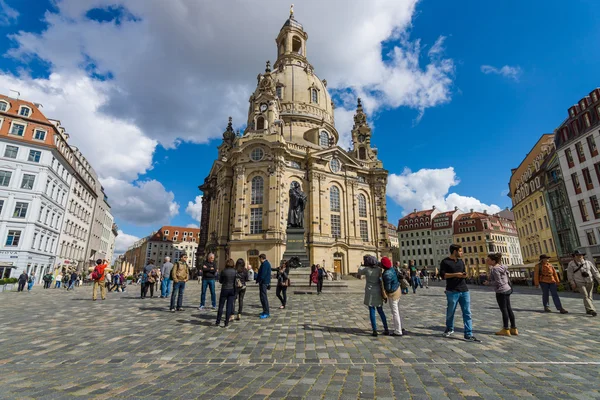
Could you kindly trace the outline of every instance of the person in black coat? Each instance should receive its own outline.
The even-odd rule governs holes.
[[[235,298],[235,284],[237,272],[234,267],[235,263],[233,259],[228,259],[225,268],[220,275],[219,280],[221,284],[221,291],[219,299],[219,304],[217,318],[215,325],[219,327],[225,303],[227,303],[226,313],[224,327],[227,327],[230,321],[230,318],[233,314]]]
[[[22,292],[24,289],[25,285],[28,281],[28,276],[26,272],[24,272],[19,276],[18,281],[18,292]]]
[[[247,283],[249,280],[249,270],[250,266],[247,267],[244,259],[240,258],[236,261],[235,270],[236,268],[236,278],[242,286],[237,288],[237,281],[236,284],[236,298],[238,302],[238,306],[237,321],[241,320],[241,316],[243,308],[244,299],[247,287]],[[235,314],[235,311],[232,313]],[[234,304],[235,307],[235,301]]]
[[[287,301],[287,288],[289,283],[288,275],[286,265],[285,263],[278,268],[276,276],[277,280],[276,296],[277,296],[281,303],[280,309],[285,309]]]

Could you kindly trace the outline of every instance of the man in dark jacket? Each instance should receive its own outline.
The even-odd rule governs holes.
[[[269,318],[269,305],[268,301],[267,290],[270,289],[270,285],[272,272],[270,262],[266,258],[266,254],[260,254],[259,259],[261,263],[258,272],[256,281],[259,286],[260,299],[263,310],[264,311],[260,314],[260,318],[263,319]]]
[[[202,268],[202,283],[201,300],[199,310],[205,310],[205,304],[207,286],[210,290],[211,294],[211,299],[212,309],[216,309],[215,277],[216,279],[217,268],[214,261],[215,257],[213,253],[209,253],[207,257],[206,261],[204,261]]]
[[[28,276],[26,272],[25,271],[19,276],[18,281],[18,292],[22,292],[24,290],[25,284],[26,284],[28,280]]]

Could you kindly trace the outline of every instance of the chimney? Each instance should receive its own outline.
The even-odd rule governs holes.
[[[454,211],[457,211],[458,209],[458,208],[456,205],[454,208]]]
[[[487,214],[487,210],[484,210],[483,212],[486,216]]]
[[[474,211],[474,209],[470,209],[470,212],[473,213]]]
[[[432,210],[435,210],[436,208],[436,207],[434,204],[432,207]]]
[[[417,211],[416,207],[414,210],[415,214]]]

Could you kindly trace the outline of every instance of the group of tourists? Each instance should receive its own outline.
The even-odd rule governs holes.
[[[412,263],[409,267],[410,273],[414,272],[411,276],[407,276],[407,272],[399,267],[398,262],[394,268],[390,259],[384,256],[379,262],[374,256],[366,255],[357,275],[366,277],[364,304],[368,306],[373,336],[378,336],[376,317],[378,313],[384,328],[383,335],[401,336],[407,332],[402,327],[398,300],[403,292],[403,282],[411,277],[411,287],[415,290],[416,269]],[[464,337],[466,341],[481,342],[473,334],[470,293],[466,282],[467,276],[465,265],[462,259],[463,251],[462,246],[454,244],[449,247],[450,255],[441,262],[439,272],[441,278],[446,280],[446,288],[445,292],[447,305],[444,336],[449,337],[454,334],[454,320],[456,309],[460,304],[464,326]],[[489,280],[483,283],[494,287],[497,302],[502,315],[502,328],[495,334],[502,336],[519,336],[510,298],[513,291],[507,266],[502,265],[502,253],[490,253],[485,261],[489,269]],[[582,296],[587,314],[595,317],[597,313],[593,304],[594,279],[600,283],[600,273],[593,263],[584,259],[584,253],[575,250],[573,256],[574,260],[569,263],[567,270],[568,280],[573,290],[579,290]],[[549,256],[542,255],[534,272],[534,285],[542,288],[542,303],[545,312],[551,312],[549,304],[549,294],[551,294],[556,308],[561,314],[568,314],[567,310],[563,308],[558,295],[559,278],[555,269],[549,262]],[[384,301],[389,303],[392,316],[393,326],[390,330],[383,307]]]

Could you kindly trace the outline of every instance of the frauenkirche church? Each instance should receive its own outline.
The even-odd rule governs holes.
[[[388,175],[371,144],[371,130],[359,99],[352,131],[352,148],[346,151],[337,145],[339,138],[334,121],[334,104],[327,90],[327,82],[318,78],[307,58],[307,34],[300,23],[295,20],[292,11],[276,39],[278,57],[272,68],[268,62],[264,73],[258,75],[257,87],[249,100],[247,127],[242,134],[234,132],[231,119],[218,148],[218,157],[200,188],[203,193],[200,242],[198,247],[199,259],[211,252],[215,253],[220,269],[224,268],[226,258],[243,258],[258,268],[258,253],[265,253],[275,267],[281,262],[292,243],[306,254],[304,263],[324,265],[328,270],[344,274],[356,272],[365,254],[378,256],[389,255],[390,242],[387,232],[386,187]],[[307,196],[302,228],[295,228],[292,236],[288,222],[291,188],[299,190]]]

